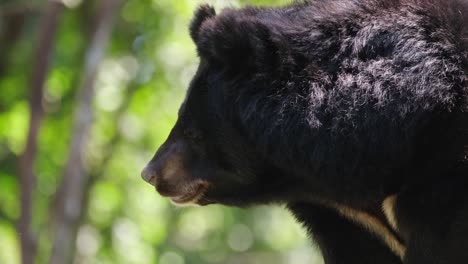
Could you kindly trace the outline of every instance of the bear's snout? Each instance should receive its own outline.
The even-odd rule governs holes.
[[[151,163],[150,163],[143,169],[141,173],[141,177],[147,182],[154,186],[156,185],[156,175],[155,170]]]
[[[187,155],[187,151],[185,146],[184,148],[184,143],[176,141],[177,142],[167,142],[162,145],[152,159],[143,170],[141,174],[142,178],[150,184],[154,185],[163,178],[178,177],[174,174],[184,169],[184,161],[187,159],[183,157]]]
[[[183,191],[183,186],[192,181],[193,181],[190,168],[188,166],[190,158],[189,148],[185,145],[187,144],[181,140],[173,142],[167,142],[162,145],[153,158],[143,170],[141,174],[143,179],[155,187],[160,194],[166,196],[173,196],[178,194]]]
[[[169,197],[175,204],[187,204],[200,202],[209,187],[209,183],[205,180],[194,177],[192,171],[192,166],[194,162],[193,158],[194,154],[187,142],[183,140],[176,140],[174,141],[168,141],[162,145],[153,158],[143,170],[141,174],[143,179],[154,186],[159,193],[163,196]],[[207,200],[202,203],[208,204]]]

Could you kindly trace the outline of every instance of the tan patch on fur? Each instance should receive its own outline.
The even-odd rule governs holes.
[[[334,209],[340,214],[346,218],[360,225],[375,235],[383,241],[388,247],[391,251],[403,260],[405,253],[406,249],[404,245],[400,242],[384,223],[374,216],[366,212],[355,209],[347,206],[332,202],[327,202],[324,204]]]
[[[190,196],[184,195],[177,197],[172,197],[171,200],[172,203],[179,206],[199,206],[197,203],[202,199],[209,188],[210,185],[208,181],[202,180],[197,180],[197,188],[196,186],[194,190],[189,191]],[[194,196],[190,194],[195,194]]]
[[[398,233],[398,227],[397,220],[395,214],[395,205],[397,197],[397,195],[393,195],[389,196],[383,201],[382,206],[382,210],[387,219],[388,222],[393,229],[394,231]]]
[[[182,203],[180,203],[172,199],[170,199],[171,203],[179,207],[190,207],[194,206],[196,207],[201,206],[196,203],[204,196],[205,192],[204,191],[197,194],[197,195],[190,200]]]

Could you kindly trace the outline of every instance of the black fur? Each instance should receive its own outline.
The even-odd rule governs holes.
[[[380,209],[382,201],[389,195],[397,194],[396,215],[399,228],[396,235],[408,248],[403,263],[410,264],[447,263],[468,263],[468,256],[458,244],[468,243],[468,215],[465,190],[468,184],[467,150],[468,127],[468,5],[467,0],[318,0],[293,4],[283,8],[247,7],[243,9],[225,9],[217,16],[211,7],[201,7],[194,17],[190,30],[200,56],[200,66],[179,113],[179,119],[168,139],[148,165],[157,179],[156,186],[161,193],[171,178],[162,170],[172,154],[182,155],[183,168],[196,180],[205,182],[209,186],[198,204],[219,203],[240,206],[262,203],[286,202],[298,219],[304,223],[320,245],[327,263],[400,263],[383,244],[375,244],[373,235],[324,207],[322,201],[329,201],[369,213],[388,224]],[[173,192],[196,192],[201,185],[188,184],[183,188],[173,184]],[[340,238],[326,222],[334,223],[345,235]],[[368,251],[360,249],[360,242]]]
[[[190,34],[192,38],[195,42],[199,42],[199,31],[203,23],[204,22],[208,19],[215,16],[217,14],[216,13],[213,7],[205,5],[201,5],[198,9],[195,14],[190,27]]]

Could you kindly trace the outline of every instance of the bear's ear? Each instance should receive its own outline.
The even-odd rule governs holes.
[[[195,12],[192,20],[190,26],[190,35],[194,42],[197,43],[199,38],[200,29],[201,29],[203,23],[208,19],[216,16],[216,14],[215,10],[212,6],[206,5],[201,5]]]
[[[272,67],[276,64],[277,56],[277,48],[275,44],[273,29],[254,16],[245,15],[235,10],[226,10],[214,18],[207,21],[201,25],[197,38],[194,39],[197,46],[198,52],[201,58],[213,61],[229,71],[239,72],[246,71],[256,71],[260,70],[265,71]]]

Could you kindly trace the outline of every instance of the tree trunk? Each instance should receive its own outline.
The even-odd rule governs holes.
[[[74,127],[72,141],[68,159],[63,175],[63,179],[55,198],[56,203],[53,222],[54,224],[54,240],[50,263],[54,264],[71,263],[73,256],[73,251],[77,226],[78,226],[83,204],[86,184],[88,176],[83,157],[86,153],[86,148],[88,140],[88,136],[92,123],[93,117],[92,104],[95,88],[95,80],[97,71],[105,52],[106,48],[112,29],[114,15],[118,5],[118,0],[102,0],[96,18],[95,30],[91,40],[85,61],[82,85],[80,87],[76,105]]]
[[[36,251],[36,239],[31,229],[32,207],[32,198],[35,182],[35,178],[33,170],[37,147],[37,139],[40,126],[43,115],[42,101],[45,81],[51,56],[53,49],[53,41],[56,33],[59,17],[63,9],[63,5],[59,2],[50,0],[47,4],[45,13],[39,28],[39,36],[37,48],[35,51],[33,69],[30,86],[30,97],[29,101],[30,111],[30,117],[28,134],[24,151],[19,159],[19,172],[21,191],[21,212],[18,227],[18,233],[21,246],[22,264],[33,264]]]

